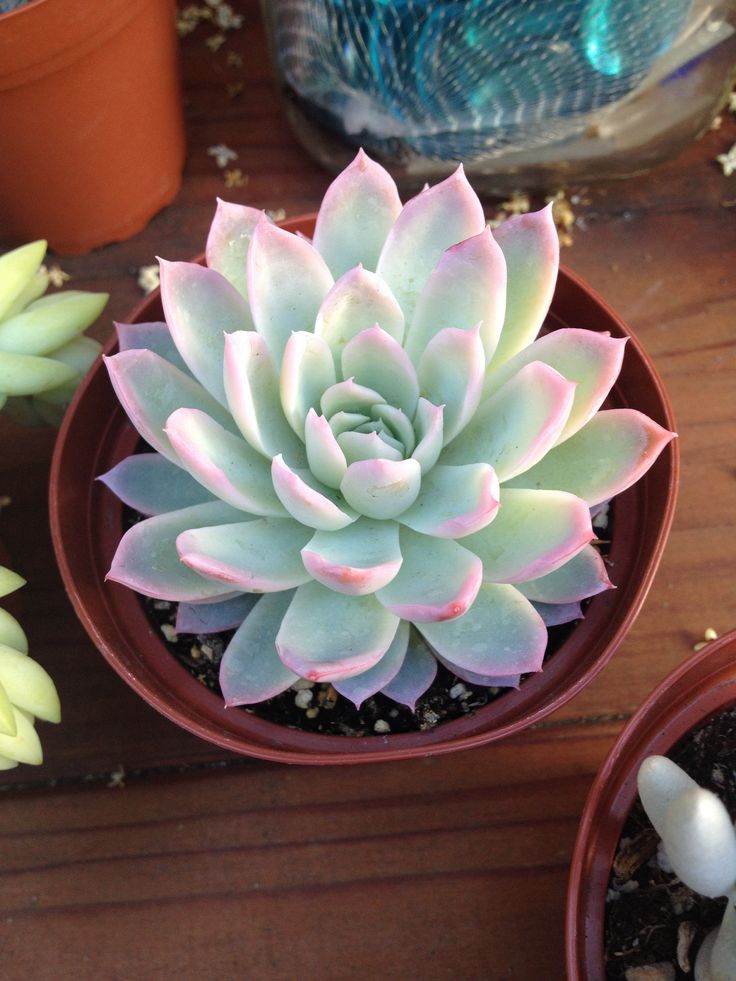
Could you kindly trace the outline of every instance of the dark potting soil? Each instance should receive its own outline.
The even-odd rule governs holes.
[[[637,798],[624,827],[614,861],[606,903],[605,940],[606,978],[610,981],[625,981],[627,969],[654,964],[670,964],[675,981],[691,981],[695,957],[705,937],[722,919],[726,899],[712,900],[694,893],[672,873],[664,870],[658,860],[659,839]],[[731,816],[736,816],[736,711],[736,707],[716,716],[681,740],[668,755],[701,786],[718,794]]]
[[[291,689],[266,701],[241,709],[268,721],[319,734],[357,736],[411,732],[430,729],[444,722],[470,714],[512,689],[477,686],[461,680],[440,664],[435,680],[426,693],[419,698],[414,711],[379,693],[365,701],[359,709],[348,699],[338,693],[330,684],[301,682],[305,687],[298,690]],[[174,626],[178,604],[141,597],[146,614],[157,626],[167,647],[188,671],[214,692],[221,694],[218,678],[220,661],[234,631],[206,635],[176,634]],[[552,656],[575,627],[576,622],[548,629],[548,643],[545,658]]]

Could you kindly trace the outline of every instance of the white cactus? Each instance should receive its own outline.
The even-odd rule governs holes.
[[[638,789],[645,810],[661,839],[674,872],[685,884],[698,893],[712,898],[726,896],[728,903],[721,926],[709,934],[699,952],[695,966],[695,981],[736,981],[736,831],[732,820],[723,804],[715,794],[698,786],[680,767],[666,757],[652,756],[644,760],[638,773]]]

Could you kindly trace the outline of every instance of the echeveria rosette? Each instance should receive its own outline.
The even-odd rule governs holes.
[[[48,243],[39,239],[0,256],[0,405],[18,421],[25,423],[47,422],[57,425],[78,384],[102,349],[98,342],[81,334],[100,316],[109,294],[74,290],[66,290],[45,295],[49,282],[49,273],[42,264]]]
[[[594,541],[589,510],[629,486],[644,473],[673,435],[633,409],[599,410],[620,370],[624,341],[590,330],[562,329],[536,340],[554,293],[559,245],[549,210],[512,219],[492,234],[462,170],[402,206],[395,185],[384,169],[361,153],[329,188],[317,218],[313,242],[278,227],[255,209],[220,202],[207,242],[207,265],[161,262],[161,294],[167,323],[120,326],[121,352],[107,361],[113,385],[133,423],[155,451],[126,459],[102,479],[124,501],[150,517],[125,533],[108,576],[154,598],[178,601],[180,630],[237,630],[222,660],[220,680],[227,705],[258,702],[289,688],[299,677],[328,682],[357,704],[379,690],[412,707],[434,678],[438,660],[463,679],[489,685],[518,686],[520,675],[540,670],[547,640],[546,625],[576,618],[582,600],[611,586]]]

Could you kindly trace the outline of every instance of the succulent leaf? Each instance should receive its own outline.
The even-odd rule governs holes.
[[[419,359],[418,372],[421,395],[432,404],[444,406],[443,423],[443,440],[447,444],[459,434],[472,418],[477,409],[481,398],[485,364],[483,345],[480,336],[480,324],[470,329],[444,328],[433,336]]]
[[[497,367],[531,343],[537,335],[549,310],[555,288],[559,264],[559,239],[552,215],[552,204],[541,211],[511,217],[494,230],[494,236],[504,255],[507,271],[507,289],[505,318],[499,341],[491,362],[491,368]]]
[[[219,501],[197,505],[148,518],[131,527],[122,537],[106,578],[116,581],[148,596],[162,600],[195,602],[222,598],[232,592],[219,581],[203,577],[182,562],[177,551],[176,542],[179,535],[188,530],[242,520],[244,514]]]
[[[202,603],[178,603],[175,627],[177,633],[207,634],[233,630],[240,626],[259,598],[259,594],[243,593],[219,602]]]
[[[305,422],[308,412],[319,407],[322,393],[336,382],[335,367],[331,350],[325,340],[308,331],[293,332],[286,344],[280,375],[280,398],[285,417],[296,434],[304,441],[305,435]]]
[[[489,398],[482,402],[472,420],[442,453],[440,462],[458,464],[482,461],[493,466],[502,485],[518,474],[523,474],[544,457],[555,444],[569,416],[575,386],[556,371],[541,362],[534,362],[524,367]],[[536,486],[532,484],[522,482],[522,486]],[[537,486],[550,486],[544,482]]]
[[[59,722],[61,717],[59,699],[53,681],[41,665],[27,655],[4,644],[0,644],[0,686],[5,692],[13,705],[28,712],[37,717],[50,722]]]
[[[484,349],[485,363],[489,362],[495,351],[503,323],[506,301],[506,263],[502,252],[487,227],[481,233],[458,243],[444,252],[419,296],[406,340],[406,350],[416,365],[428,344],[439,331],[447,327],[468,330],[480,324],[480,336]]]
[[[124,504],[147,516],[161,514],[213,500],[212,494],[200,483],[182,471],[180,467],[158,453],[142,453],[129,456],[97,479],[107,486]]]
[[[501,506],[493,522],[464,540],[463,544],[474,552],[482,560],[484,581],[514,583],[542,577],[563,565],[595,538],[591,523],[589,510],[583,501],[569,493],[544,490],[503,489]]]
[[[400,344],[403,340],[405,323],[402,310],[385,282],[377,275],[359,265],[343,274],[327,294],[319,309],[314,326],[314,333],[327,341],[333,354],[336,367],[340,367],[343,348],[348,341],[361,332],[377,324]]]
[[[407,621],[400,621],[394,639],[385,654],[376,665],[361,674],[348,678],[337,680],[334,684],[336,691],[348,698],[359,708],[364,701],[383,689],[393,681],[403,665],[407,651],[411,627]]]
[[[280,693],[297,681],[299,676],[285,665],[278,655],[276,647],[276,639],[282,620],[294,597],[293,589],[264,595],[250,611],[227,646],[222,658],[219,677],[225,704],[229,706],[257,703]]]
[[[399,619],[379,603],[374,596],[348,596],[325,587],[318,582],[312,581],[298,588],[282,622],[276,641],[276,646],[282,661],[300,676],[314,681],[339,680],[363,673],[373,667],[389,649],[399,625]]]
[[[11,593],[25,585],[26,580],[12,570],[4,566],[0,566],[0,598]]]
[[[227,405],[223,379],[224,334],[253,329],[253,322],[249,306],[240,293],[217,271],[189,262],[168,262],[160,259],[161,281],[161,299],[171,336],[180,354],[194,376],[221,405]]]
[[[11,314],[18,299],[32,285],[35,275],[45,256],[47,245],[46,240],[38,240],[19,247],[0,256],[0,282],[2,286],[0,293],[0,320]]]
[[[13,711],[16,729],[13,735],[0,732],[0,755],[16,762],[34,765],[40,765],[43,760],[42,749],[38,735],[32,723],[24,713],[14,706]]]
[[[664,448],[675,436],[639,411],[631,409],[612,409],[599,412],[577,433],[553,449],[533,466],[509,481],[509,486],[522,487],[546,487],[567,491],[580,497],[592,506],[615,496],[633,484],[648,470]]]
[[[120,351],[126,351],[136,349],[146,349],[154,352],[187,374],[191,374],[172,339],[168,326],[165,322],[153,322],[129,324],[116,322],[115,326]]]
[[[77,376],[77,372],[71,367],[48,358],[30,355],[1,352],[0,357],[0,391],[9,396],[18,396],[41,393],[70,381]]]
[[[316,317],[322,302],[335,282],[323,258],[311,243],[271,224],[265,217],[254,228],[248,254],[247,269],[248,292],[253,321],[258,332],[265,341],[276,364],[280,368],[283,352],[290,335],[295,331],[313,331]]]
[[[0,322],[0,350],[8,353],[44,356],[68,343],[97,319],[107,303],[108,293],[91,293],[71,290],[54,294],[35,301],[13,317]]]
[[[357,512],[371,518],[385,520],[397,517],[409,508],[417,498],[421,484],[421,466],[414,458],[397,461],[382,459],[367,459],[350,464],[341,483],[341,492],[348,504]]]
[[[287,422],[280,399],[279,379],[275,364],[264,339],[254,332],[237,332],[226,336],[224,358],[224,384],[230,411],[241,433],[251,446],[270,460],[279,452],[296,467],[306,463],[302,444]]]
[[[446,620],[462,617],[473,604],[480,588],[483,573],[482,564],[475,554],[454,541],[420,534],[403,527],[400,534],[400,548],[403,561],[397,573],[389,583],[376,591],[376,598],[393,613],[416,624]]]
[[[524,366],[538,360],[552,367],[576,386],[573,403],[568,420],[559,438],[560,443],[583,427],[602,405],[620,371],[627,339],[613,338],[609,334],[572,328],[561,328],[538,339],[497,368],[489,369],[486,375],[483,397],[488,398]]]
[[[422,623],[418,629],[439,655],[462,668],[487,676],[499,676],[538,671],[541,666],[547,640],[546,629],[539,615],[521,593],[512,584],[484,583],[480,587],[476,600],[464,616],[449,620]]]
[[[323,257],[336,279],[360,264],[374,271],[385,240],[402,208],[396,185],[385,169],[370,159],[361,149],[351,164],[332,182],[325,195],[318,213],[313,240],[314,246]],[[360,229],[360,234],[355,234],[355,228]]]
[[[273,459],[271,470],[274,489],[279,499],[291,516],[309,528],[326,531],[335,531],[348,525],[357,518],[356,514],[341,501],[338,494],[330,488],[319,484],[308,470],[298,472],[287,465],[282,456],[278,455]]]
[[[613,587],[600,554],[592,545],[586,545],[563,565],[541,577],[518,583],[517,588],[528,598],[536,602],[565,604],[576,603]]]
[[[498,511],[500,496],[499,484],[494,469],[487,464],[480,463],[461,466],[437,465],[423,478],[419,494],[415,502],[397,518],[400,522],[417,532],[440,538],[463,538],[480,530],[494,520]]]
[[[415,414],[419,393],[419,386],[416,371],[407,353],[393,337],[377,325],[353,337],[342,349],[342,374],[344,378],[353,378],[357,384],[376,391],[382,396],[379,401],[399,408],[411,419]]]
[[[247,254],[254,229],[264,215],[262,211],[243,205],[227,202],[218,198],[215,216],[208,235],[205,252],[207,266],[224,276],[238,291],[247,300]]]
[[[23,654],[27,654],[29,649],[28,641],[25,632],[14,616],[0,607],[0,644],[13,648]]]
[[[379,258],[376,271],[386,282],[398,300],[408,322],[412,320],[419,295],[446,249],[483,232],[485,223],[482,206],[469,184],[461,166],[444,181],[422,192],[405,204],[389,232]]]
[[[326,418],[310,408],[305,421],[305,444],[308,464],[311,471],[320,482],[333,489],[338,489],[347,468],[346,458]]]
[[[176,549],[183,563],[199,574],[229,586],[231,590],[255,592],[275,592],[293,588],[308,581],[310,577],[301,560],[300,551],[309,538],[309,529],[289,518],[259,518],[254,520],[187,528],[176,537]]]
[[[399,528],[395,523],[361,518],[354,523],[338,531],[317,531],[300,553],[306,569],[315,580],[330,588],[348,595],[363,595],[375,592],[395,577],[402,563],[402,555],[399,545]]]
[[[432,684],[437,673],[437,660],[426,648],[414,638],[410,638],[402,665],[394,677],[381,689],[382,693],[397,702],[405,705],[413,711],[416,706],[416,701]]]

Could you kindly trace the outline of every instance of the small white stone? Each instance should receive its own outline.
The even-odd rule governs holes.
[[[373,727],[375,732],[381,734],[389,733],[391,730],[390,724],[386,721],[382,719],[380,719],[375,722]]]
[[[167,641],[171,642],[175,642],[179,639],[175,629],[173,625],[165,623],[161,625],[161,631]]]
[[[307,709],[311,704],[313,696],[311,690],[307,689],[303,689],[298,691],[295,697],[295,703],[298,708]]]
[[[291,685],[291,690],[296,691],[311,689],[314,687],[314,682],[307,679],[300,678]]]
[[[468,691],[464,684],[460,683],[457,683],[450,689],[449,694],[451,699],[458,699],[468,695]]]
[[[670,963],[663,962],[649,965],[627,968],[625,972],[626,981],[675,981],[675,971],[674,966]]]

